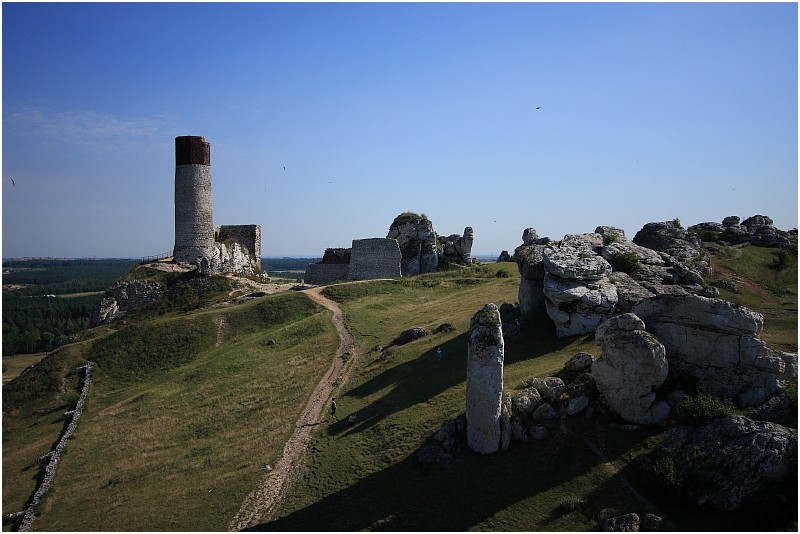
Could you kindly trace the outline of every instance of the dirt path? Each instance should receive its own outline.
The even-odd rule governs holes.
[[[715,256],[711,255],[710,262],[714,273],[722,275],[729,279],[733,280],[738,286],[742,286],[765,298],[770,296],[769,292],[762,288],[759,284],[729,268],[723,266]],[[737,257],[741,256],[741,251],[737,250]]]
[[[306,451],[314,427],[322,422],[331,395],[344,376],[346,368],[345,355],[353,352],[355,345],[354,337],[348,332],[344,325],[341,311],[337,304],[322,295],[322,286],[304,292],[310,299],[334,312],[333,321],[340,338],[340,344],[329,370],[316,387],[295,426],[295,430],[290,437],[273,469],[260,480],[257,486],[245,499],[236,515],[228,525],[228,531],[238,531],[259,523],[279,505],[288,489],[299,476],[299,465]]]

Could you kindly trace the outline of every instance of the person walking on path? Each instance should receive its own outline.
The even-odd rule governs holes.
[[[339,420],[337,414],[336,416],[336,412],[337,406],[335,397],[333,397],[332,400],[330,410],[331,408],[331,412],[332,418],[333,418],[337,421]]]
[[[440,361],[441,361],[442,355],[442,350],[440,346],[438,349],[437,347],[437,360]]]

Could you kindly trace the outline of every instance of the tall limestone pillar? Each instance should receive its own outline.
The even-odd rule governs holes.
[[[199,264],[204,258],[208,262],[212,258],[214,245],[214,229],[212,217],[212,188],[210,164],[210,146],[202,136],[180,136],[175,139],[176,170],[175,175],[175,242],[173,254],[175,263]]]
[[[495,304],[490,303],[474,315],[471,322],[468,345],[468,361],[466,387],[467,443],[473,451],[483,454],[491,454],[499,451],[501,447],[501,426],[503,379],[504,344],[500,314]],[[504,448],[508,446],[505,442]]]

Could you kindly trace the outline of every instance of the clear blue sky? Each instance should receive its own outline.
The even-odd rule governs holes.
[[[261,224],[263,256],[321,256],[326,247],[349,247],[353,238],[384,237],[393,218],[403,211],[426,212],[439,234],[461,233],[466,225],[475,228],[474,254],[513,251],[527,226],[555,239],[607,225],[622,227],[630,238],[647,222],[680,219],[684,226],[731,216],[770,215],[781,230],[798,226],[798,12],[796,3],[514,4],[314,4],[2,3],[2,256],[137,257],[171,250],[174,243],[174,136],[203,135],[211,144],[214,224]]]

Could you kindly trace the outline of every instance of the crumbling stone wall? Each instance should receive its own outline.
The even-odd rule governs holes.
[[[255,224],[253,225],[227,225],[219,226],[215,233],[217,242],[224,242],[227,240],[233,239],[246,248],[255,260],[254,267],[261,270],[261,232],[260,225]]]
[[[79,399],[74,410],[64,414],[72,420],[53,451],[43,456],[40,460],[48,460],[43,480],[32,498],[18,531],[23,532],[29,531],[36,517],[39,506],[44,495],[50,488],[53,482],[57,466],[65,446],[75,429],[82,414],[89,388],[93,368],[91,362],[87,362],[86,366],[78,369],[84,369],[84,382]]]
[[[385,238],[371,238],[352,241],[352,252],[348,280],[365,280],[385,278],[401,278],[400,266],[402,257],[397,240]]]
[[[349,275],[351,256],[351,248],[327,248],[321,261],[317,263],[308,265],[306,269],[304,279],[305,283],[317,285],[323,285],[347,280]]]
[[[341,264],[335,264],[315,263],[307,266],[304,278],[305,283],[316,285],[323,285],[347,280],[349,275],[350,269],[349,263]]]

